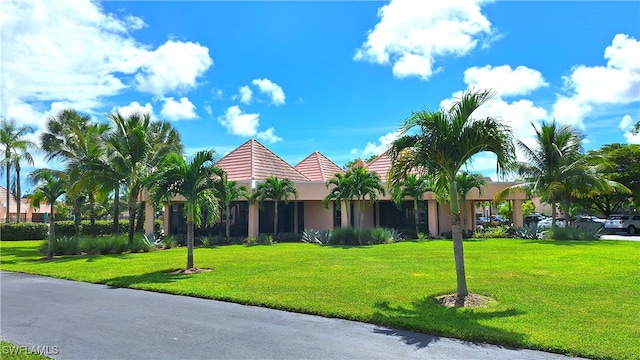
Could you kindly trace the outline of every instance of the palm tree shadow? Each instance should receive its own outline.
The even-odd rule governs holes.
[[[106,279],[102,282],[111,288],[129,288],[136,285],[151,284],[163,284],[172,283],[186,279],[194,275],[180,273],[176,273],[176,268],[166,269],[148,273],[136,275],[113,277],[115,278]]]
[[[487,343],[518,346],[522,344],[525,338],[524,334],[508,331],[491,326],[483,324],[483,320],[522,315],[522,311],[511,309],[495,311],[474,309],[467,309],[447,307],[439,304],[433,296],[413,302],[410,307],[396,306],[390,305],[388,301],[379,302],[374,305],[375,309],[374,318],[376,323],[400,329],[384,328],[373,329],[375,333],[398,337],[406,344],[422,348],[438,341],[443,337],[456,338],[475,343]]]

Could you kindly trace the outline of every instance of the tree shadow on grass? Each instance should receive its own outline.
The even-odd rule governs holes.
[[[129,288],[136,285],[151,284],[165,284],[172,283],[189,278],[195,274],[190,274],[176,273],[176,268],[171,268],[143,274],[116,277],[108,279],[102,282],[112,288]]]
[[[530,241],[526,241],[525,244],[542,244],[546,245],[567,246],[591,245],[602,245],[602,240],[532,240]]]
[[[485,320],[522,315],[524,312],[513,309],[491,311],[491,308],[477,309],[447,307],[439,304],[434,296],[413,302],[410,307],[392,306],[387,301],[375,303],[374,323],[401,329],[378,328],[374,329],[375,333],[398,337],[407,344],[422,348],[426,347],[430,344],[439,341],[441,336],[461,339],[465,341],[481,344],[486,343],[508,346],[518,346],[524,342],[526,335],[501,329],[481,323]]]

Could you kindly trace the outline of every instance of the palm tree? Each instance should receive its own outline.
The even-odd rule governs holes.
[[[227,179],[226,173],[224,173],[222,177],[218,191],[220,201],[225,210],[226,217],[225,222],[225,231],[227,242],[229,241],[230,237],[230,205],[235,201],[241,198],[249,199],[250,194],[246,186],[239,186],[237,181],[232,181]]]
[[[100,158],[105,156],[105,144],[102,138],[109,128],[107,124],[92,124],[89,116],[72,109],[66,109],[61,111],[55,116],[48,119],[46,132],[41,135],[42,148],[47,153],[46,160],[59,159],[65,164],[71,182],[67,195],[74,208],[76,227],[78,233],[81,222],[81,208],[87,197],[89,202],[91,224],[95,224],[95,205],[97,193],[106,193],[109,189],[105,189],[102,182],[97,182],[86,174],[88,164]]]
[[[377,194],[385,195],[385,191],[380,177],[377,173],[368,171],[365,167],[356,167],[346,171],[351,173],[353,186],[352,189],[352,196],[355,197],[357,211],[359,215],[358,228],[362,228],[364,216],[364,210],[367,198],[372,205],[377,199]]]
[[[277,236],[278,214],[278,204],[282,201],[287,205],[289,201],[289,196],[293,195],[296,200],[298,197],[298,193],[292,181],[288,178],[280,179],[275,176],[268,177],[262,182],[258,184],[252,196],[252,200],[257,200],[261,206],[268,198],[274,202],[274,237]]]
[[[54,220],[55,216],[55,205],[58,198],[66,192],[67,181],[66,176],[63,172],[47,169],[38,169],[31,173],[30,177],[36,186],[32,198],[32,204],[37,208],[44,199],[50,204],[49,231],[49,240],[47,254],[47,259],[52,261],[55,238],[55,224]]]
[[[6,201],[7,207],[6,218],[6,222],[10,223],[10,213],[9,209],[10,199],[10,190],[11,167],[17,165],[17,171],[20,171],[19,164],[21,160],[29,161],[29,159],[33,160],[28,152],[29,148],[36,148],[36,144],[24,137],[35,130],[28,126],[17,126],[14,120],[9,120],[3,119],[0,123],[0,144],[3,148],[4,154],[4,158],[1,163],[5,167],[6,179]],[[19,223],[21,199],[17,198],[17,221]],[[20,188],[19,172],[17,175],[17,187]],[[17,196],[21,195],[19,189]]]
[[[463,213],[465,214],[464,223],[465,228],[467,228],[468,222],[467,216],[466,201],[466,196],[473,188],[477,188],[481,196],[483,192],[483,187],[486,186],[486,182],[483,177],[479,174],[470,174],[464,170],[463,172],[456,174],[455,179],[459,197],[462,202],[463,208]]]
[[[108,161],[100,164],[94,164],[96,169],[103,167],[109,174],[108,178],[115,187],[116,199],[121,186],[126,186],[129,192],[128,208],[129,216],[128,243],[132,246],[135,227],[135,216],[138,203],[138,199],[144,179],[149,176],[158,165],[158,161],[162,158],[162,154],[173,152],[182,153],[182,147],[179,136],[167,122],[152,122],[149,114],[134,113],[125,118],[120,112],[107,115],[115,129],[107,135],[108,153]],[[114,214],[114,221],[118,214]]]
[[[511,140],[511,129],[494,118],[477,119],[472,117],[473,113],[495,94],[491,91],[483,91],[468,91],[448,109],[432,112],[426,110],[414,113],[405,122],[401,130],[401,137],[394,141],[391,151],[392,167],[390,182],[396,187],[414,171],[425,172],[433,177],[436,192],[446,191],[449,195],[452,218],[453,245],[457,279],[457,304],[463,304],[468,292],[466,280],[457,185],[454,177],[475,154],[482,152],[493,152],[497,157],[497,172],[506,172],[515,158],[515,152]],[[414,128],[416,132],[410,133]]]
[[[433,187],[429,178],[425,176],[418,176],[415,174],[408,174],[406,179],[402,180],[398,185],[392,188],[392,199],[398,208],[405,197],[410,197],[413,201],[413,205],[415,229],[417,235],[419,232],[419,202],[423,200],[426,192],[432,191]]]
[[[552,214],[552,227],[556,227],[557,203],[562,202],[565,208],[565,214],[568,219],[571,199],[591,187],[602,188],[608,186],[590,171],[588,171],[588,163],[589,159],[582,154],[582,141],[585,137],[578,129],[568,125],[558,125],[555,120],[550,123],[543,122],[539,130],[533,123],[536,136],[536,148],[531,148],[519,139],[516,144],[525,157],[525,162],[519,162],[516,167],[518,174],[526,181],[504,189],[496,193],[494,199],[504,199],[510,192],[525,191],[538,195],[544,200],[551,204]]]
[[[12,191],[15,189],[15,196],[17,204],[17,212],[16,223],[19,223],[21,220],[20,216],[21,214],[22,195],[21,182],[21,164],[25,163],[32,166],[34,165],[34,160],[31,154],[26,150],[20,149],[15,152],[12,155],[11,165],[15,168],[15,177],[13,182]]]
[[[214,165],[214,151],[204,150],[197,153],[189,160],[185,160],[183,156],[177,153],[168,153],[159,164],[158,171],[152,176],[146,179],[145,185],[149,187],[151,200],[155,204],[171,201],[175,196],[179,195],[183,197],[185,201],[184,211],[187,219],[187,263],[186,270],[194,267],[193,255],[194,235],[194,225],[200,226],[202,217],[205,213],[205,223],[212,223],[219,215],[219,203],[216,192],[219,187],[218,183],[223,175],[223,171]]]
[[[325,183],[328,189],[330,185],[334,185],[327,196],[323,200],[323,205],[327,210],[331,201],[334,201],[339,204],[345,203],[345,213],[347,224],[351,224],[350,215],[350,209],[353,196],[353,179],[352,172],[348,172],[344,174],[337,173],[329,180]]]

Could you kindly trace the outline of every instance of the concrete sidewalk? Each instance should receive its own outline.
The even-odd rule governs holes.
[[[473,343],[387,328],[369,324],[195,298],[105,286],[2,271],[0,275],[1,295],[0,337],[11,343],[33,349],[53,358],[78,359],[422,359],[568,359],[560,355],[536,351],[512,349],[491,345]]]

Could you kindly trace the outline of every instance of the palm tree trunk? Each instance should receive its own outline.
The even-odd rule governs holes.
[[[194,257],[193,253],[194,241],[194,223],[192,211],[194,210],[189,210],[189,219],[187,223],[187,269],[190,269],[194,267]]]
[[[135,215],[137,194],[130,193],[129,203],[128,205],[129,215],[128,238],[128,244],[130,248],[133,246],[133,242],[135,226]]]
[[[419,220],[418,207],[418,203],[417,199],[415,199],[413,200],[414,204],[414,220],[415,224],[416,236],[416,238],[419,232]]]
[[[345,200],[344,202],[345,214],[347,223],[347,227],[349,227],[351,226],[350,209],[350,205],[351,205],[350,201]]]
[[[277,235],[278,215],[278,201],[274,201],[274,239]]]
[[[226,214],[225,229],[227,243],[229,243],[230,239],[230,206],[227,204],[225,207]]]
[[[54,201],[51,201],[50,208],[49,229],[49,241],[47,253],[47,260],[52,260],[53,258],[53,254],[55,238],[55,232],[54,211]]]
[[[114,207],[113,220],[113,224],[112,233],[116,235],[119,235],[120,231],[119,224],[120,203],[119,190],[119,186],[115,186],[117,187],[114,190]]]
[[[144,202],[140,202],[138,205],[136,213],[136,226],[135,230],[139,232],[141,232],[145,229],[143,229],[144,220],[144,211],[145,207]]]
[[[451,202],[450,204],[452,216],[452,232],[455,264],[457,279],[457,306],[464,304],[464,300],[468,293],[465,270],[462,234],[460,223],[460,214],[457,189],[455,180],[450,182],[450,188],[449,190]]]
[[[97,236],[97,229],[95,223],[96,217],[95,204],[96,200],[95,199],[95,195],[93,192],[89,192],[88,196],[89,196],[90,211],[89,215],[90,219],[90,224],[93,238]]]
[[[16,164],[16,186],[17,214],[16,223],[20,223],[21,219],[21,193],[20,172],[20,166],[19,164],[20,163]]]
[[[556,203],[554,202],[553,201],[551,205],[552,209],[552,223],[551,227],[554,228],[556,227],[556,220],[557,216]]]
[[[9,192],[10,186],[10,165],[9,161],[10,157],[10,153],[8,149],[6,155],[5,161],[6,159],[6,215],[6,223],[10,223],[10,190]]]

